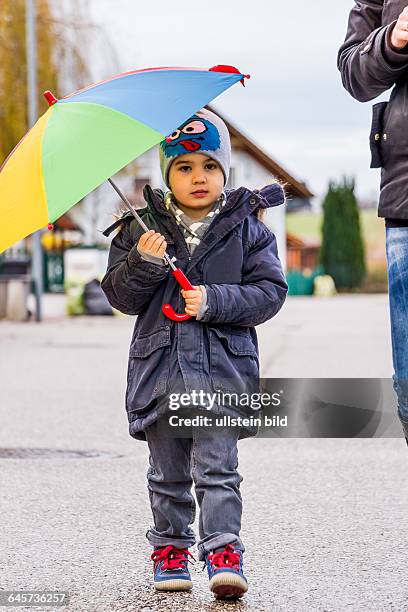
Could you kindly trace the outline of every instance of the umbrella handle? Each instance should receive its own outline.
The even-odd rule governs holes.
[[[173,308],[170,304],[164,304],[162,307],[162,311],[165,316],[174,321],[179,322],[186,321],[192,317],[186,313],[182,314],[176,313]],[[177,268],[171,271],[173,275],[184,290],[194,290],[194,288],[181,269]]]

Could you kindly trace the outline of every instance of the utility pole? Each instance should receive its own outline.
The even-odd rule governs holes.
[[[28,115],[29,129],[33,126],[37,120],[38,116],[38,106],[37,102],[38,98],[37,71],[37,46],[36,23],[36,0],[26,0],[26,48],[27,68],[28,82],[27,80],[28,92]],[[41,239],[41,229],[32,235],[32,272],[34,283],[36,307],[36,321],[42,321],[43,269],[43,263]]]

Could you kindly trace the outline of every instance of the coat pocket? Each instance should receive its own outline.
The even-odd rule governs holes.
[[[126,408],[128,413],[142,410],[155,398],[165,393],[168,387],[168,382],[170,365],[169,360],[171,340],[170,335],[170,326],[165,326],[157,329],[151,334],[137,337],[133,340],[129,352],[129,357],[126,396]]]
[[[210,351],[210,373],[214,389],[223,391],[239,393],[249,393],[255,391],[259,376],[259,360],[257,350],[253,343],[249,329],[236,329],[225,326],[209,327]]]
[[[170,344],[170,326],[165,326],[157,329],[150,334],[138,336],[133,340],[129,352],[129,357],[148,357],[153,352],[159,348]]]
[[[370,142],[371,158],[370,168],[378,168],[383,166],[382,141],[388,137],[384,131],[384,115],[388,102],[384,101],[373,105],[372,110],[372,120],[369,141]]]

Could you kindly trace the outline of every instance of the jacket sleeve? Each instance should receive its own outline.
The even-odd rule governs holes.
[[[338,53],[337,64],[345,89],[358,101],[365,102],[373,99],[394,85],[397,80],[408,69],[408,51],[406,47],[400,51],[396,51],[391,47],[390,38],[396,20],[385,26],[381,26],[383,0],[355,0],[355,5],[350,12],[345,40]]]
[[[225,323],[243,326],[253,326],[261,324],[276,315],[284,303],[288,289],[280,261],[278,257],[276,239],[273,233],[267,228],[263,226],[261,235],[254,244],[248,247],[248,253],[245,259],[242,284],[211,284],[205,285],[207,293],[207,309],[200,321],[204,323]]]
[[[123,228],[113,239],[111,243],[108,262],[108,268],[101,282],[101,286],[111,306],[125,314],[138,315],[148,304],[159,285],[166,279],[169,269],[168,265],[162,266],[143,260],[137,249],[137,243],[143,231],[138,225],[137,231],[131,235],[129,222]]]

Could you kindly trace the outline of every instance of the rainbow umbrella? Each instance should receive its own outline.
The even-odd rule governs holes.
[[[249,77],[231,66],[220,65],[209,69],[166,67],[143,69],[118,75],[57,100],[50,91],[44,94],[50,106],[10,154],[0,169],[0,253],[21,239],[55,221],[86,195],[137,157],[161,141],[194,113],[234,84]]]

